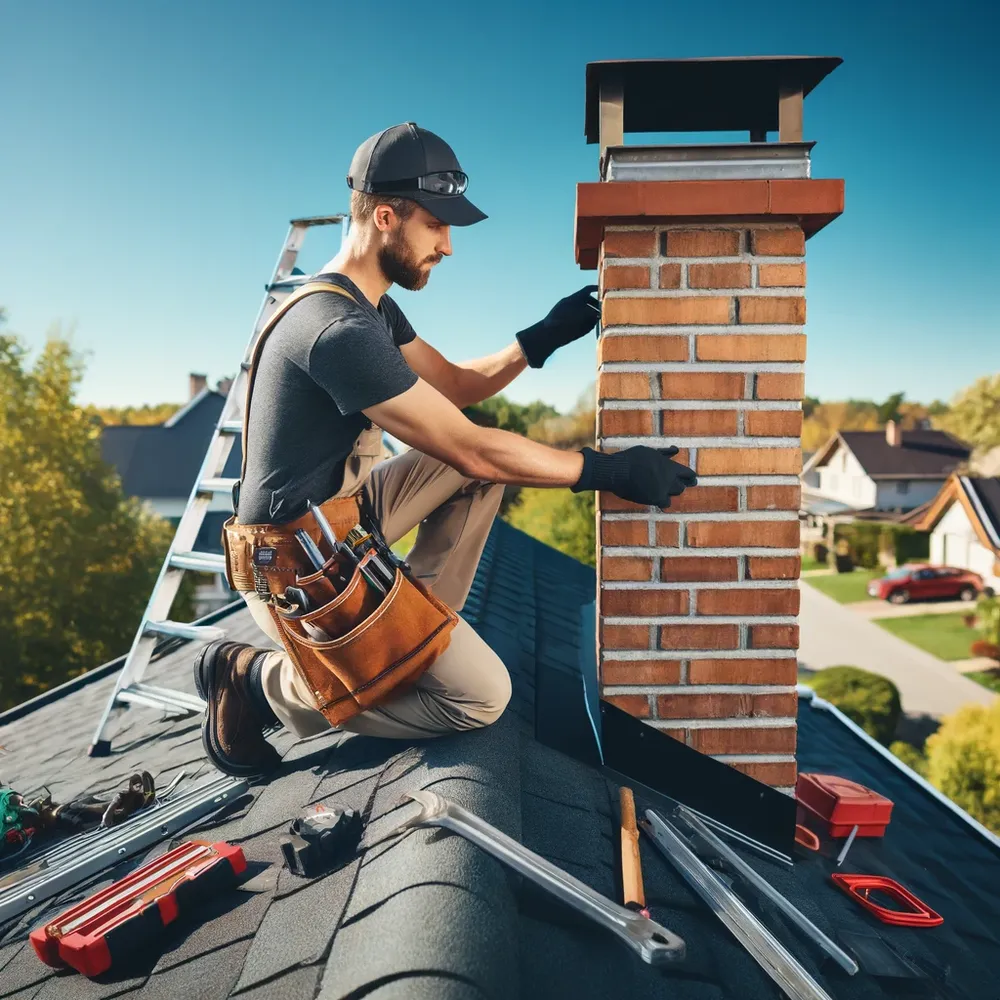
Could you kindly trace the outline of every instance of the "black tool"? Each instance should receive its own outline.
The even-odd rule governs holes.
[[[378,543],[373,535],[358,524],[349,531],[346,537],[346,542],[360,558],[369,552],[373,552],[370,562],[388,588],[392,587],[395,582],[395,572],[386,563],[380,552]]]
[[[311,601],[304,589],[293,586],[286,586],[284,593],[284,599],[289,602],[298,605],[302,614],[307,614],[313,610],[313,606]]]
[[[288,835],[281,838],[279,843],[284,860],[290,871],[304,877],[311,877],[328,872],[351,856],[360,840],[362,829],[361,815],[353,809],[335,806],[331,808],[317,806],[316,810],[292,821]]]
[[[323,568],[325,561],[319,548],[304,529],[299,529],[295,532],[295,536],[299,542],[314,569],[319,570]]]

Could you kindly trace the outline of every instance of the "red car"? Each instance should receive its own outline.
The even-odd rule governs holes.
[[[973,601],[983,589],[983,579],[976,573],[959,568],[921,564],[903,566],[878,579],[872,580],[866,589],[871,597],[885,600],[894,604],[904,604],[912,600],[931,599],[959,599],[965,601]]]

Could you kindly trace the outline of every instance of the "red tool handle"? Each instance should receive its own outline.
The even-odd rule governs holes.
[[[891,878],[882,876],[837,874],[830,875],[834,883],[858,903],[870,911],[884,923],[901,926],[922,927],[936,926],[943,923],[943,918],[908,890]],[[871,901],[867,895],[873,890],[880,891],[910,909],[889,909]]]

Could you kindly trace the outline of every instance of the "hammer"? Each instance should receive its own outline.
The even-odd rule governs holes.
[[[626,908],[636,911],[649,919],[650,913],[646,907],[642,877],[639,844],[639,835],[636,820],[635,805],[632,790],[623,785],[620,789],[622,883],[623,887],[623,902]]]

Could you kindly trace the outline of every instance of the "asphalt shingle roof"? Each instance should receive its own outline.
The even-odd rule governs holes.
[[[991,528],[995,537],[1000,538],[1000,477],[985,478],[970,477],[969,481],[989,523],[983,527]]]
[[[960,463],[968,460],[972,449],[944,431],[928,429],[901,431],[901,446],[895,447],[889,444],[884,431],[841,431],[840,436],[870,477],[932,477],[939,476],[943,479],[956,470]]]
[[[535,733],[552,729],[552,697],[535,697],[555,671],[568,677],[592,656],[593,571],[497,521],[463,614],[503,658],[513,678],[513,701],[499,722],[484,730],[410,744],[332,732],[298,743],[286,732],[273,737],[284,758],[278,775],[187,835],[238,842],[249,860],[248,880],[177,925],[132,968],[93,981],[42,966],[25,939],[31,928],[135,866],[133,861],[34,909],[0,931],[0,997],[88,999],[120,996],[304,1000],[426,998],[575,998],[619,997],[763,1000],[778,997],[777,988],[645,840],[641,842],[644,881],[652,916],[687,940],[686,962],[660,971],[645,965],[608,933],[581,920],[460,837],[426,829],[377,844],[326,878],[305,881],[280,866],[278,841],[291,819],[315,803],[342,804],[363,811],[370,842],[396,822],[403,791],[426,787],[452,798],[610,897],[617,898],[617,781],[597,768],[541,743]],[[1000,860],[994,848],[832,716],[802,701],[799,713],[799,760],[802,770],[830,770],[861,781],[892,797],[897,808],[884,841],[856,841],[844,870],[892,874],[946,916],[944,926],[928,930],[884,927],[830,885],[831,860],[814,857],[787,867],[746,852],[743,856],[824,930],[884,956],[890,947],[924,978],[893,980],[864,971],[851,979],[788,928],[778,913],[757,906],[775,932],[836,999],[917,996],[996,999],[1000,954]],[[25,793],[47,783],[57,801],[88,791],[111,791],[140,765],[154,772],[161,788],[183,766],[193,783],[213,773],[202,752],[198,719],[168,718],[136,705],[121,716],[110,758],[87,758],[85,748],[114,678],[110,676],[68,693],[3,727],[2,777]],[[148,681],[193,691],[188,645],[153,662]],[[231,637],[257,643],[261,636],[245,610],[225,619]],[[637,794],[638,807],[668,807],[666,800]]]

